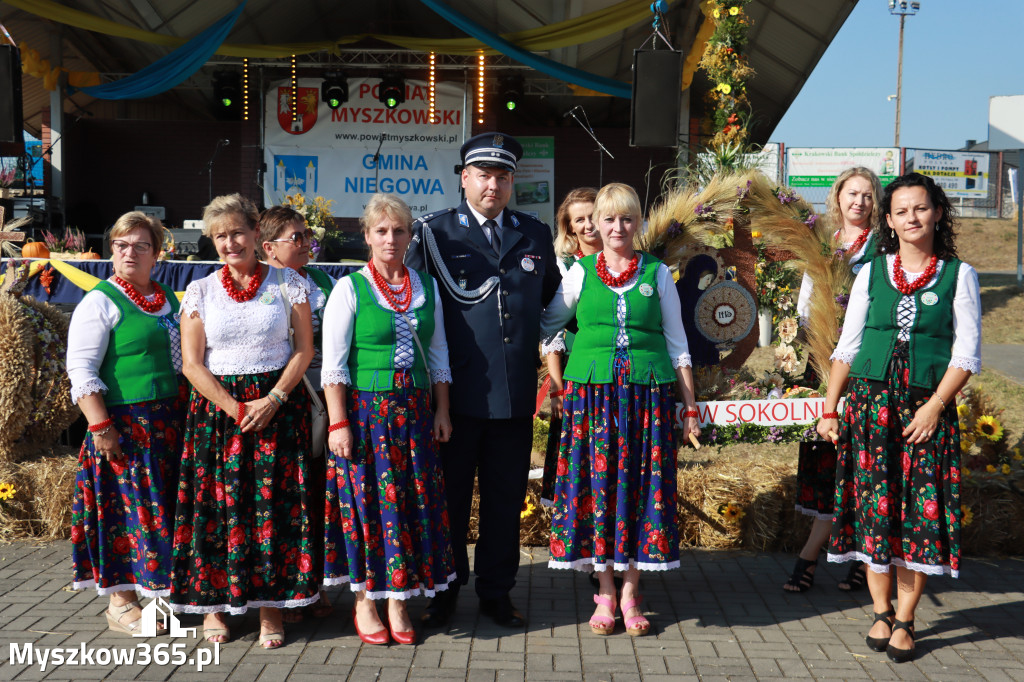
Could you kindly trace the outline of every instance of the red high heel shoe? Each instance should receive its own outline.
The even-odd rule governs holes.
[[[397,631],[389,624],[391,638],[395,640],[398,644],[407,645],[414,645],[417,641],[417,634],[415,630],[405,631]]]
[[[365,634],[360,630],[356,616],[356,611],[354,607],[352,613],[354,626],[357,633],[362,642],[372,645],[385,645],[389,644],[390,640],[387,627],[381,630],[370,634]]]

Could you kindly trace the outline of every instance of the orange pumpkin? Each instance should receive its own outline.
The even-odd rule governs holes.
[[[97,260],[101,259],[101,256],[90,249],[85,252],[81,252],[76,256],[80,260]]]
[[[41,242],[33,241],[31,242],[27,242],[22,248],[22,257],[29,258],[49,258],[50,252],[45,243]]]

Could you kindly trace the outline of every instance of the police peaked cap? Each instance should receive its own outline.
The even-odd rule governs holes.
[[[500,133],[490,132],[477,135],[464,142],[460,150],[463,166],[473,165],[484,167],[496,167],[515,173],[517,166],[517,162],[523,157],[523,149],[520,143],[510,136]]]

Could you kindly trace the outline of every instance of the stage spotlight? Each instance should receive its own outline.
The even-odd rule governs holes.
[[[380,82],[379,89],[378,100],[382,103],[389,109],[394,109],[405,101],[405,78],[401,74],[393,73],[389,73],[384,75]]]
[[[347,80],[344,75],[337,73],[326,73],[321,88],[321,99],[327,104],[330,109],[335,110],[349,100],[349,90]]]
[[[502,104],[506,110],[513,111],[517,108],[523,97],[524,87],[524,80],[522,75],[514,74],[501,76],[499,84],[499,90]]]
[[[213,73],[213,88],[215,107],[219,118],[237,118],[240,112],[241,94],[241,76],[237,71],[224,70]]]

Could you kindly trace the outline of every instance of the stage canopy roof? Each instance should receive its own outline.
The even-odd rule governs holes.
[[[329,47],[299,55],[300,76],[316,76],[327,70],[341,70],[352,76],[371,76],[396,68],[414,77],[425,72],[424,50],[434,47],[441,53],[439,78],[462,81],[471,76],[475,49],[484,47],[420,0],[365,0],[361,2],[248,0],[225,44],[201,71],[170,92],[143,100],[109,102],[76,93],[67,98],[64,111],[75,117],[166,119],[211,118],[212,73],[239,64],[244,55],[273,79],[285,72],[288,52]],[[98,71],[106,82],[138,71],[212,25],[239,4],[223,0],[1,0],[0,19],[17,42],[38,51],[40,58],[73,71]],[[522,45],[543,58],[602,77],[630,84],[632,53],[652,35],[652,18],[647,0],[447,0],[443,4],[482,28]],[[755,0],[745,9],[753,21],[748,55],[757,76],[747,86],[755,116],[751,128],[753,142],[765,143],[853,8],[857,0]],[[520,73],[525,77],[526,114],[538,125],[560,125],[562,112],[576,104],[584,104],[594,127],[629,125],[629,100],[609,96],[585,97],[562,81],[524,66],[512,58],[490,51],[489,74]],[[670,1],[663,31],[683,54],[690,53],[704,17],[699,0]],[[50,97],[40,78],[23,76],[25,128],[37,134]],[[709,82],[698,72],[691,87],[691,113],[699,116]],[[553,32],[549,27],[590,16],[608,18]]]

